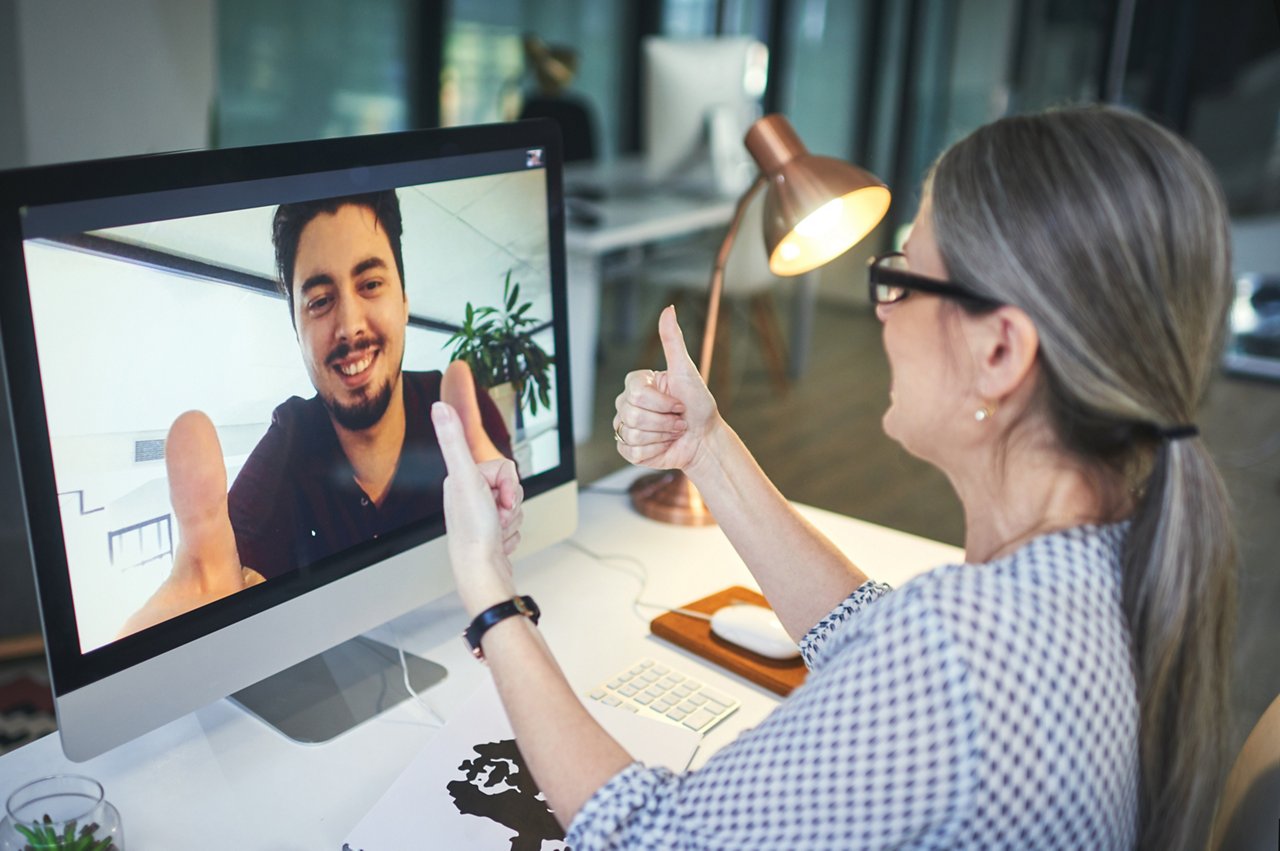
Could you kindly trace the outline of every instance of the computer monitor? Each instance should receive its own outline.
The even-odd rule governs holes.
[[[570,535],[577,521],[569,390],[560,141],[551,121],[532,122],[51,166],[0,174],[0,324],[23,498],[61,738],[67,757],[82,761],[233,692],[271,706],[282,694],[265,679],[288,668],[293,716],[304,716],[362,677],[339,663],[386,660],[387,650],[342,643],[452,590],[440,500],[443,464],[429,419],[429,404],[442,390],[455,331],[514,312],[549,358],[547,396],[504,416],[483,388],[473,398],[490,449],[515,458],[525,491],[522,555]],[[176,589],[177,571],[215,562],[243,581],[224,596],[145,626],[159,588]],[[209,421],[220,446],[200,467],[194,447],[210,445]],[[388,426],[402,398],[401,439]],[[195,431],[170,426],[194,409]],[[228,520],[236,553],[225,556]],[[276,284],[288,275],[292,302]]]
[[[667,181],[700,171],[721,194],[735,194],[746,188],[754,175],[754,166],[741,141],[747,129],[761,113],[760,103],[768,78],[768,48],[763,44],[747,37],[684,39],[651,37],[644,40],[644,127],[643,140],[646,178],[652,181]]]

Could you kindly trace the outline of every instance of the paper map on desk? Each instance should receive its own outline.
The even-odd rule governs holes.
[[[493,849],[503,851],[547,851],[566,848],[563,833],[525,766],[492,680],[488,678],[454,715],[351,832],[343,851],[401,851],[420,848]],[[651,765],[662,765],[680,772],[687,767],[701,739],[697,733],[591,702],[586,707],[634,758]]]

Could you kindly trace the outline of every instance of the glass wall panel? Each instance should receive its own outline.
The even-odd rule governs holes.
[[[441,82],[442,124],[452,125],[517,119],[524,97],[536,92],[535,80],[526,65],[521,36],[530,32],[550,45],[563,45],[577,52],[578,69],[566,95],[583,100],[593,120],[596,150],[607,156],[617,149],[619,132],[624,26],[624,3],[583,0],[524,0],[518,3],[495,0],[456,0],[446,29],[444,65]]]
[[[865,0],[802,0],[787,5],[785,30],[787,34],[786,59],[775,82],[780,88],[779,108],[786,114],[809,149],[816,153],[841,158],[850,157],[853,139],[861,129],[857,124],[862,108],[863,86],[860,74],[870,3]]]
[[[409,0],[366,0],[357,5],[336,0],[279,0],[267,4],[245,0],[221,0],[216,4],[218,87],[216,115],[214,119],[215,146],[237,146],[402,130],[407,127],[409,96],[406,71],[410,51],[406,35],[411,17]]]

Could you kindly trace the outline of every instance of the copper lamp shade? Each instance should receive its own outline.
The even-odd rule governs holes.
[[[700,364],[701,379],[709,381],[725,266],[745,211],[755,194],[767,186],[763,215],[764,235],[771,271],[778,276],[798,276],[821,266],[853,247],[877,226],[889,208],[890,192],[882,182],[861,169],[835,159],[810,154],[784,116],[773,114],[757,120],[747,132],[744,143],[762,172],[740,199],[713,267]],[[633,505],[642,514],[656,520],[684,525],[712,525],[716,522],[695,487],[681,471],[675,470],[642,476],[629,489]]]
[[[866,171],[836,159],[811,155],[783,116],[775,114],[760,119],[748,131],[744,143],[759,166],[768,186],[764,211],[764,235],[771,271],[778,276],[796,276],[824,265],[862,240],[882,219],[891,203],[888,187]]]

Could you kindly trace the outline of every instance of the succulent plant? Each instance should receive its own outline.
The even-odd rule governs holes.
[[[84,825],[77,834],[77,822],[73,819],[64,824],[60,833],[50,816],[46,814],[41,822],[33,825],[14,824],[14,828],[27,839],[28,844],[24,846],[23,851],[117,851],[112,837],[97,839],[96,834],[100,826],[95,823]]]

